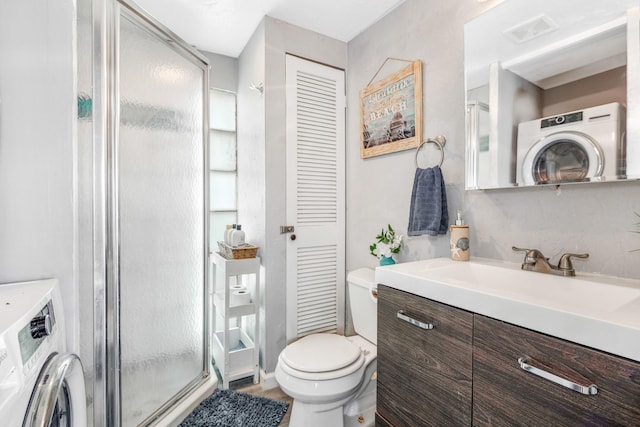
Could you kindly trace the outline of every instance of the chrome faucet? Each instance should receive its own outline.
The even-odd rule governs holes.
[[[581,254],[566,253],[561,256],[557,267],[549,263],[549,259],[544,256],[539,250],[535,249],[518,248],[514,246],[511,250],[525,252],[525,256],[521,268],[525,270],[558,275],[565,276],[575,276],[575,269],[574,269],[571,261],[571,257],[584,258],[589,258],[589,253]]]

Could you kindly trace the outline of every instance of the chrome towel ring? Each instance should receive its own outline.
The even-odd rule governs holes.
[[[443,135],[439,135],[433,138],[430,138],[423,142],[417,147],[415,155],[415,166],[417,170],[418,166],[418,154],[420,150],[425,144],[430,143],[435,144],[437,149],[440,150],[440,160],[438,166],[441,167],[443,163],[444,157],[444,152],[443,148],[446,143],[446,139]]]

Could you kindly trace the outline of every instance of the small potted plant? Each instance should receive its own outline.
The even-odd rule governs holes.
[[[371,254],[379,259],[381,266],[395,264],[395,260],[393,258],[393,254],[399,254],[402,243],[402,235],[396,234],[396,233],[389,223],[386,231],[383,227],[380,234],[376,236],[376,242],[370,245],[369,249]]]

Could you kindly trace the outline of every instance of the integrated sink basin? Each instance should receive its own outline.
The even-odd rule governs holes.
[[[521,270],[519,264],[477,258],[467,262],[452,261],[446,257],[428,260],[397,264],[376,269],[376,282],[407,292],[575,342],[635,360],[640,362],[640,281],[597,275],[580,275],[572,278]]]

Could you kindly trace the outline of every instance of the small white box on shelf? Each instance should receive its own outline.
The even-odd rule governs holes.
[[[222,376],[228,376],[232,381],[235,377],[242,378],[251,374],[254,368],[254,362],[253,358],[254,348],[254,344],[251,338],[247,335],[245,331],[237,327],[229,328],[229,362],[228,367],[224,367],[224,331],[219,331],[215,332],[212,349],[214,358],[216,365]]]

